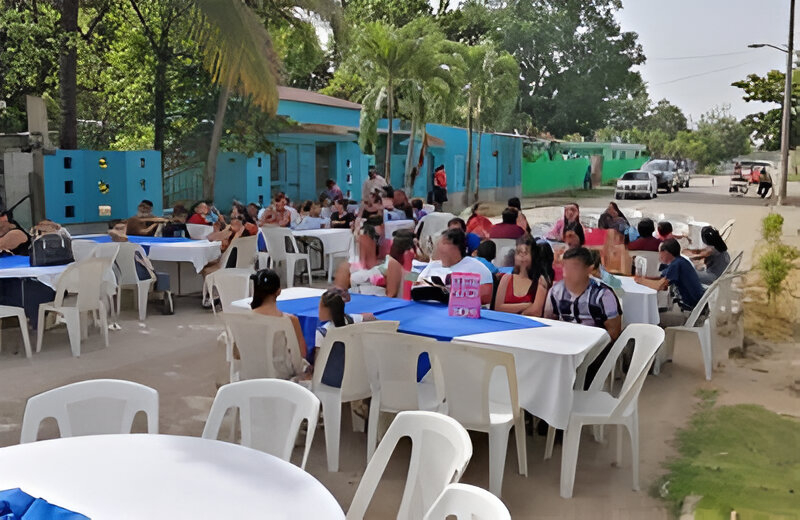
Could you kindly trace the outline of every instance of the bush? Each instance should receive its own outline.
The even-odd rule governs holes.
[[[771,213],[762,220],[762,236],[767,242],[772,244],[779,242],[782,235],[782,228],[784,221],[783,216],[777,213]]]

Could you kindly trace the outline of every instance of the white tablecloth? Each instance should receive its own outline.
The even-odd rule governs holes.
[[[95,520],[228,518],[233,519],[344,519],[342,509],[322,484],[300,468],[270,455],[234,444],[191,437],[134,434],[75,437],[29,443],[0,449],[0,489],[19,488],[31,495],[83,514]]]
[[[468,342],[513,353],[515,358],[520,406],[558,429],[563,429],[567,426],[573,400],[573,390],[577,369],[587,354],[608,344],[610,338],[604,329],[537,318],[535,319],[550,326],[545,327],[478,334],[454,338],[454,341]]]
[[[16,268],[0,269],[0,278],[35,278],[40,282],[53,288],[56,286],[58,278],[62,272],[66,269],[67,265],[57,265],[59,266],[36,267],[22,267]]]
[[[301,237],[318,239],[322,244],[324,253],[326,254],[349,252],[352,242],[353,232],[348,229],[314,229],[312,230],[296,230],[292,232],[295,237]]]
[[[622,283],[622,288],[624,291],[624,295],[622,303],[623,309],[623,319],[624,325],[635,323],[649,324],[658,325],[660,321],[658,309],[657,291],[643,285],[636,283],[632,277],[616,276]]]
[[[199,241],[158,244],[152,244],[149,249],[148,256],[150,260],[159,261],[182,262],[188,262],[192,264],[196,272],[200,272],[205,265],[217,259],[221,256],[221,243],[204,240]]]

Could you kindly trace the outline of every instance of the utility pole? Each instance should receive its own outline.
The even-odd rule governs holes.
[[[789,155],[791,124],[791,104],[793,65],[795,0],[790,0],[789,33],[788,41],[787,64],[786,72],[781,139],[781,176],[777,202],[778,206],[784,204],[787,192],[787,186],[789,166]]]

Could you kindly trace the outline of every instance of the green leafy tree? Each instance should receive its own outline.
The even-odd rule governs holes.
[[[344,0],[342,4],[347,18],[353,23],[360,24],[379,21],[397,27],[401,27],[416,19],[423,17],[430,17],[432,13],[432,8],[427,0]]]
[[[687,120],[680,108],[663,98],[655,104],[643,120],[641,125],[644,130],[663,130],[672,140],[679,132],[687,129]]]
[[[753,74],[748,75],[746,79],[732,83],[732,86],[738,87],[744,91],[743,99],[748,102],[759,102],[779,105],[775,108],[747,115],[742,122],[747,129],[754,135],[755,139],[763,141],[763,149],[768,150],[779,150],[781,145],[782,106],[784,101],[785,73],[773,69],[764,76]],[[800,108],[800,76],[796,76],[793,81],[792,106],[794,117],[796,122]],[[797,134],[792,136],[792,146],[800,144]],[[800,125],[794,124],[795,129]]]

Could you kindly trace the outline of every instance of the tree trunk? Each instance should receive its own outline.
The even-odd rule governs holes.
[[[390,81],[387,91],[388,97],[387,104],[388,128],[385,152],[385,161],[384,176],[387,183],[391,185],[391,161],[392,153],[393,131],[393,112],[394,108],[393,89],[391,82]]]
[[[472,150],[473,145],[472,141],[473,131],[473,124],[472,103],[470,99],[468,110],[468,115],[467,124],[468,128],[467,145],[466,170],[465,175],[465,188],[464,192],[465,204],[469,205],[469,193],[471,184],[472,158],[473,155]]]
[[[474,199],[476,203],[479,199],[479,192],[480,168],[481,152],[482,130],[480,119],[481,119],[481,97],[478,98],[475,122],[478,132],[478,139],[476,157],[475,186]]]
[[[162,171],[164,166],[164,148],[166,125],[166,99],[167,81],[166,77],[167,67],[167,61],[159,52],[155,69],[154,98],[154,142],[153,147],[155,151],[160,151]]]
[[[224,120],[231,89],[223,85],[220,90],[211,138],[208,155],[205,167],[203,179],[203,198],[206,200],[213,200],[214,194],[217,158],[224,125]]]
[[[414,157],[415,137],[417,126],[417,117],[412,117],[411,126],[411,134],[409,138],[406,161],[405,178],[405,188],[409,197],[413,197],[413,185],[412,172],[415,165],[414,162]]]
[[[61,110],[61,123],[59,139],[59,148],[64,149],[77,149],[78,145],[77,128],[77,50],[74,44],[78,34],[78,0],[63,0],[60,23],[62,32],[59,75]]]

